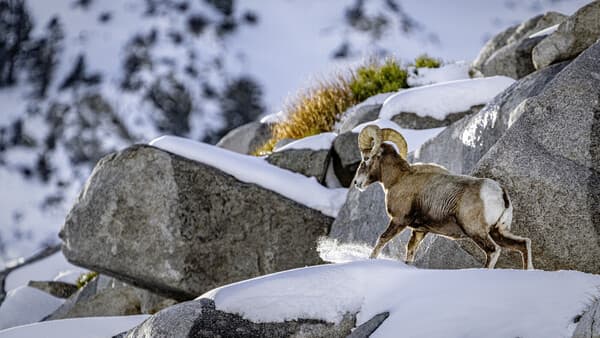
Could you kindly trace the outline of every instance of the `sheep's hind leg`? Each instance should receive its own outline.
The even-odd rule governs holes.
[[[373,259],[378,257],[381,251],[385,246],[388,242],[407,227],[405,225],[401,225],[390,221],[390,222],[386,230],[382,233],[378,239],[376,244],[369,258]]]
[[[499,245],[508,249],[518,251],[521,253],[523,269],[533,270],[532,258],[531,249],[531,240],[528,238],[518,236],[511,233],[507,230],[502,230],[495,227],[490,233],[495,242]]]
[[[413,229],[411,233],[411,236],[407,245],[406,250],[406,258],[405,262],[408,264],[414,262],[415,254],[420,244],[425,237],[428,232],[426,231],[417,231]]]
[[[500,246],[494,242],[489,234],[485,236],[476,235],[470,236],[473,241],[482,249],[486,252],[486,260],[485,267],[490,269],[494,268],[501,252]]]

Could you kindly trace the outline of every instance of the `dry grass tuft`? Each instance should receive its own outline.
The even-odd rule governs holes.
[[[397,61],[391,58],[383,61],[370,60],[355,69],[345,74],[338,73],[332,80],[318,82],[315,86],[302,91],[284,106],[283,110],[288,119],[272,125],[272,136],[270,140],[252,153],[255,155],[266,155],[272,151],[277,142],[284,139],[298,139],[324,132],[331,131],[334,125],[346,110],[372,96],[377,94],[397,91],[403,88],[408,88],[407,80],[409,72]],[[424,65],[435,67],[439,67],[439,61],[423,54],[415,60],[415,64]]]
[[[356,103],[356,101],[348,85],[347,75],[339,74],[334,79],[326,82],[322,81],[315,86],[300,93],[284,106],[284,110],[287,114],[288,118],[284,121],[279,122],[272,125],[272,137],[267,143],[254,152],[257,155],[264,155],[270,153],[277,142],[283,139],[298,139],[309,136],[314,135],[331,130],[340,114]]]

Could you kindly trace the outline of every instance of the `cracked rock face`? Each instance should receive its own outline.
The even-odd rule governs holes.
[[[595,301],[591,306],[585,314],[581,317],[573,334],[572,338],[600,338],[600,301]]]
[[[69,214],[61,231],[64,255],[71,262],[175,299],[190,299],[218,286],[268,273],[322,263],[315,250],[317,238],[327,234],[333,219],[273,192],[252,184],[244,183],[212,167],[148,146],[134,146],[107,156],[99,162]]]
[[[519,117],[506,132],[478,163],[471,174],[475,176],[492,178],[501,183],[508,191],[514,206],[512,232],[532,239],[534,266],[547,270],[571,269],[593,273],[600,273],[600,65],[598,61],[600,54],[600,43],[596,43],[580,55],[559,73],[538,95],[527,100],[520,108]],[[498,262],[500,266],[516,266],[503,255]]]
[[[497,142],[511,125],[513,111],[525,100],[540,93],[545,87],[568,63],[564,62],[533,73],[519,80],[497,96],[476,114],[467,116],[448,127],[439,134],[426,142],[417,150],[409,155],[409,161],[414,162],[432,162],[437,163],[458,174],[468,174],[485,153]]]

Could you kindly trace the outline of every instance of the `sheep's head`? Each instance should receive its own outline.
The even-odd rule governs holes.
[[[357,188],[362,190],[374,182],[381,181],[381,162],[382,158],[385,154],[383,144],[385,142],[391,142],[396,148],[400,157],[406,160],[407,156],[407,144],[403,136],[395,130],[386,128],[382,129],[374,125],[369,125],[362,130],[358,137],[358,144],[361,152],[362,160],[358,168],[354,179],[354,183]]]

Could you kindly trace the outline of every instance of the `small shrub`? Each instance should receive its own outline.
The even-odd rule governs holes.
[[[414,63],[415,67],[420,68],[439,68],[441,65],[441,60],[430,57],[426,54],[422,54],[416,58]]]
[[[76,281],[76,285],[78,288],[79,289],[83,288],[85,285],[99,275],[98,274],[98,273],[93,271],[89,271],[89,272],[81,274],[77,279]]]
[[[370,97],[377,94],[396,91],[402,88],[408,88],[407,79],[408,73],[395,59],[388,59],[382,64],[375,62],[371,62],[358,68],[349,84],[351,90],[358,103]]]

